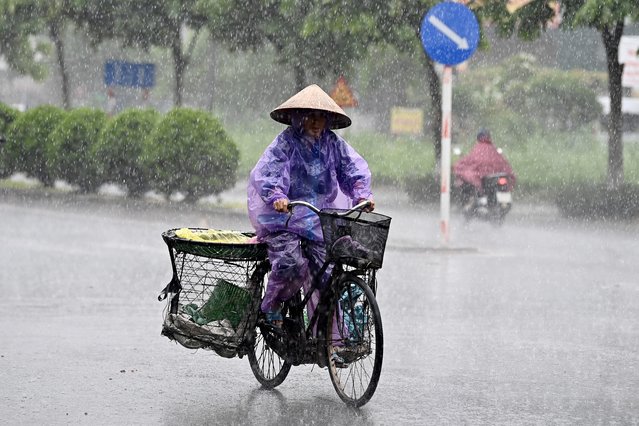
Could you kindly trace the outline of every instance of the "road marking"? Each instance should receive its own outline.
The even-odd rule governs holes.
[[[443,22],[433,15],[428,18],[428,21],[446,36],[450,39],[461,49],[466,50],[470,48],[466,39],[461,37],[450,28]]]

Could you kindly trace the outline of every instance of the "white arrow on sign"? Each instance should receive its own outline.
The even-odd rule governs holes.
[[[459,49],[467,50],[469,47],[468,43],[466,39],[461,37],[450,28],[443,22],[433,15],[431,15],[428,19],[429,22],[457,45]]]

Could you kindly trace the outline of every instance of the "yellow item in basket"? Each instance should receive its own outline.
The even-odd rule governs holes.
[[[175,231],[175,235],[180,238],[195,241],[217,243],[244,244],[253,242],[251,238],[238,231],[224,230],[201,229],[182,228]]]

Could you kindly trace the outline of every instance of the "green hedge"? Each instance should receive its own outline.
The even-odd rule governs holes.
[[[51,134],[52,143],[48,147],[47,154],[52,162],[52,170],[55,177],[64,180],[70,184],[77,185],[82,192],[92,192],[97,190],[101,184],[98,179],[97,161],[93,154],[93,145],[97,142],[99,135],[107,120],[107,116],[103,111],[87,108],[80,108],[69,112]]]
[[[239,151],[218,120],[206,112],[184,108],[175,109],[163,117],[155,110],[127,110],[109,120],[103,111],[87,108],[81,108],[67,112],[52,106],[39,106],[23,114],[0,103],[0,130],[9,129],[7,148],[3,147],[0,159],[0,177],[6,177],[15,172],[24,172],[38,179],[46,186],[52,186],[56,179],[61,179],[85,192],[96,191],[103,183],[114,183],[126,187],[129,196],[139,197],[148,190],[155,189],[170,195],[176,192],[185,193],[187,201],[192,202],[203,196],[216,194],[235,185],[239,160]]]
[[[618,190],[609,190],[605,184],[599,183],[591,184],[579,183],[564,188],[556,195],[556,205],[564,216],[572,218],[591,219],[631,219],[639,217],[639,185],[626,184],[621,186]]]
[[[239,156],[239,151],[224,129],[219,121],[206,112],[184,108],[175,108],[162,118],[152,135],[145,154],[145,162],[151,175],[153,186],[168,195],[180,191],[185,193],[187,202],[193,202],[203,196],[219,193],[235,185]]]
[[[97,142],[93,147],[92,156],[96,159],[99,179],[103,183],[115,183],[126,188],[130,197],[139,197],[150,189],[150,176],[144,165],[143,158],[148,137],[152,133],[160,118],[160,114],[154,110],[144,110],[130,109],[122,112],[108,122],[103,129]]]
[[[8,133],[9,142],[7,147],[10,151],[11,162],[13,171],[20,171],[40,180],[44,186],[51,187],[54,183],[54,176],[51,169],[52,164],[47,153],[52,142],[51,137],[52,132],[65,116],[64,110],[50,105],[42,105],[27,111],[19,116],[10,127]]]
[[[7,131],[11,124],[19,117],[20,113],[19,111],[5,104],[0,103],[0,136],[6,136]],[[4,147],[0,147],[0,178],[4,178],[11,175],[14,171],[11,163],[12,161],[9,149],[5,147],[9,145],[10,139],[7,138],[7,141]]]
[[[626,184],[617,190],[610,190],[604,183],[576,183],[556,190],[554,194],[554,202],[563,217],[584,219],[607,220],[624,220],[639,218],[639,185]],[[418,203],[440,203],[440,196],[438,182],[438,178],[432,177],[414,177],[406,180],[404,188],[413,202]],[[451,203],[456,203],[460,195],[456,188],[451,188]],[[515,201],[517,204],[517,195]]]

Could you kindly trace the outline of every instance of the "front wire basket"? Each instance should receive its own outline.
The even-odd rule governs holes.
[[[382,267],[383,259],[390,226],[391,218],[381,214],[370,212],[354,211],[344,216],[339,216],[347,210],[335,209],[323,209],[319,214],[323,234],[329,260],[340,262],[353,267],[365,269],[378,269]]]
[[[263,244],[236,244],[190,241],[177,237],[174,229],[163,233],[163,237],[169,248],[173,271],[173,278],[160,295],[159,300],[167,299],[162,334],[190,349],[209,349],[224,357],[232,357],[237,356],[248,331],[251,330],[257,319],[256,284],[251,279],[259,263],[266,259],[266,250]]]

